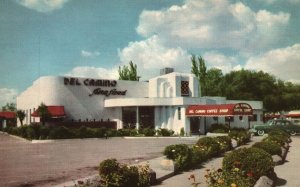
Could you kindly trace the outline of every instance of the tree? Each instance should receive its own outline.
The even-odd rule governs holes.
[[[206,86],[207,90],[206,91],[208,96],[221,96],[221,92],[220,85],[222,81],[223,77],[222,71],[220,69],[214,68],[212,68],[208,70],[206,74]]]
[[[2,111],[10,111],[14,112],[18,109],[16,109],[16,104],[14,103],[8,103],[4,106],[2,106]]]
[[[207,95],[207,87],[206,83],[207,79],[207,71],[205,63],[205,60],[200,56],[196,58],[195,54],[194,56],[193,54],[191,58],[192,64],[192,68],[191,72],[195,75],[198,80],[199,84],[199,93],[200,97],[202,92],[203,95]]]
[[[17,110],[17,117],[18,117],[21,124],[22,127],[23,125],[23,120],[24,120],[26,115],[24,111],[22,110]]]
[[[45,125],[45,123],[47,119],[47,118],[51,117],[51,115],[48,110],[47,106],[43,103],[41,103],[38,108],[38,110],[37,108],[38,114],[40,118],[43,125]]]
[[[132,61],[130,61],[129,64],[129,66],[124,65],[122,68],[119,65],[119,71],[118,69],[119,76],[119,80],[124,80],[139,81],[140,76],[139,78],[137,75],[137,66],[135,63],[134,65]]]

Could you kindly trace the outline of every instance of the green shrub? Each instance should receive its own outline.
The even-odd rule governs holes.
[[[18,127],[10,127],[12,128],[7,128],[8,132],[9,133],[13,135],[19,136],[19,131]]]
[[[176,145],[172,145],[165,147],[163,154],[169,159],[172,159],[174,162],[176,171],[181,171],[188,168],[190,166],[192,157],[191,149],[186,145],[184,144],[174,144]]]
[[[101,138],[105,137],[105,134],[107,130],[107,129],[103,127],[101,128],[94,129],[94,134],[96,138]]]
[[[49,134],[49,138],[52,139],[68,139],[75,138],[76,136],[74,132],[74,130],[69,129],[63,126],[59,126],[61,127],[55,127],[50,130]]]
[[[116,136],[136,136],[138,133],[136,129],[118,129],[117,132]]]
[[[201,148],[197,145],[193,145],[195,146],[192,146],[191,151],[192,156],[192,160],[191,162],[192,166],[196,166],[200,164],[208,159],[208,153],[206,149]]]
[[[19,131],[18,136],[25,138],[27,138],[27,130],[28,126],[26,125],[27,126],[24,125],[18,128]]]
[[[157,134],[160,136],[172,136],[174,133],[174,131],[172,130],[162,128],[157,130]]]
[[[185,132],[183,126],[180,130],[180,136],[185,136]]]
[[[94,129],[83,126],[81,126],[78,130],[78,137],[81,138],[91,138],[96,137],[96,130],[94,130]]]
[[[230,130],[229,134],[228,135],[228,136],[237,141],[238,146],[243,145],[250,141],[251,137],[251,133],[250,133],[244,129],[243,130],[239,129],[234,129],[236,130]]]
[[[217,133],[226,133],[230,130],[229,129],[228,125],[223,124],[219,124],[215,123],[217,124],[212,124],[208,131],[208,132]]]
[[[101,178],[104,187],[105,186],[117,186],[119,181],[121,180],[121,176],[119,175],[120,165],[117,161],[116,159],[108,159],[101,162],[99,168],[99,174]]]
[[[34,139],[38,139],[36,138],[37,136],[35,129],[34,130],[33,126],[28,126],[26,130],[26,138],[30,140]]]
[[[266,142],[272,142],[277,144],[282,147],[286,146],[285,145],[285,143],[287,143],[285,139],[283,138],[285,137],[279,136],[268,136],[261,141]]]
[[[232,147],[232,142],[230,137],[228,136],[219,136],[215,138],[217,139],[216,140],[220,147],[220,152],[224,153],[225,152],[230,150],[234,147]]]
[[[146,136],[155,136],[156,132],[156,130],[152,128],[142,128],[144,129],[140,129],[140,134],[144,134]]]
[[[115,129],[107,129],[106,132],[107,137],[116,137],[118,135],[118,131]]]
[[[280,145],[280,146],[284,146],[286,143],[290,143],[291,142],[290,135],[286,132],[282,130],[278,129],[273,129],[268,133],[268,137],[263,140],[264,141],[269,141],[274,142]]]
[[[202,149],[203,149],[207,150],[208,156],[211,157],[217,156],[220,152],[220,146],[216,139],[217,138],[209,137],[202,137],[204,138],[200,138],[197,142],[197,145]]]
[[[111,187],[113,186],[118,187],[136,187],[149,186],[150,180],[150,171],[149,167],[137,166],[127,166],[126,164],[122,164],[118,163],[116,159],[109,159],[105,160],[100,163],[99,172],[101,178],[102,184],[102,186],[107,187]]]
[[[253,145],[253,147],[254,147],[262,149],[272,155],[277,155],[281,156],[282,152],[280,145],[279,145],[276,143],[269,141],[266,141],[262,142],[258,142]]]
[[[44,126],[40,126],[39,133],[39,138],[42,139],[48,139],[49,138],[49,134],[51,130],[51,127]]]
[[[244,173],[245,175],[248,173],[252,173],[254,179],[258,179],[259,177],[264,175],[268,175],[270,171],[274,168],[274,165],[273,160],[271,155],[265,151],[261,149],[255,148],[243,148],[231,152],[226,154],[223,160],[223,169],[225,172],[240,171]]]

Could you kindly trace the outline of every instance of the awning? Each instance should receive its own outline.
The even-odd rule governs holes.
[[[245,103],[237,103],[235,104],[226,104],[206,105],[191,105],[187,107],[186,112],[186,116],[190,116],[188,117],[195,116],[206,116],[213,117],[222,116],[247,115],[253,115],[253,110],[251,106],[249,104]]]
[[[16,113],[14,112],[6,111],[2,111],[4,112],[0,112],[0,118],[10,119],[14,119],[16,117]]]
[[[285,114],[284,116],[292,118],[300,118],[300,113],[298,114],[294,113],[292,114]]]
[[[61,117],[65,117],[65,115],[64,106],[47,106],[48,111],[51,116],[52,117],[56,118]],[[36,117],[40,117],[38,113],[38,109],[34,111],[31,115],[31,116]]]

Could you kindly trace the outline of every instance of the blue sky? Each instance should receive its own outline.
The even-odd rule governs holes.
[[[250,1],[218,0],[0,0],[0,67],[0,107],[7,102],[15,102],[15,98],[41,76],[52,75],[89,77],[118,79],[117,68],[132,60],[138,67],[138,74],[145,80],[158,75],[160,69],[164,67],[174,67],[176,71],[185,72],[190,72],[190,55],[194,54],[203,56],[209,68],[214,67],[222,69],[223,73],[241,69],[262,70],[271,74],[283,80],[295,83],[300,83],[299,67],[300,63],[300,0],[254,0]]]

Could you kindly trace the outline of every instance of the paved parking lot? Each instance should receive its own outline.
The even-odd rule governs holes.
[[[172,144],[183,143],[188,144],[195,143],[198,138],[191,139],[183,138],[129,139],[118,138],[102,139],[86,139],[64,140],[60,140],[48,143],[40,143],[36,144],[6,135],[0,133],[0,186],[49,186],[74,179],[85,177],[97,173],[97,167],[102,160],[109,158],[115,158],[124,163],[133,163],[137,161],[147,160],[155,157],[162,156],[162,152],[165,146]]]

